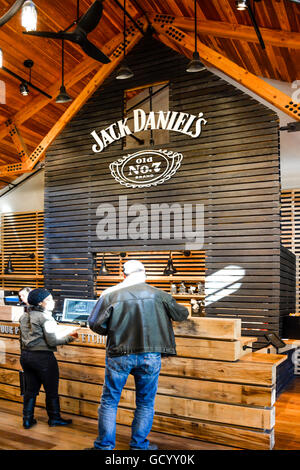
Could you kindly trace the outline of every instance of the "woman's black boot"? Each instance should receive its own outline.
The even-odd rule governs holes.
[[[51,426],[64,426],[68,425],[72,423],[71,419],[64,420],[60,415],[60,408],[59,397],[54,398],[50,398],[46,397],[46,407],[49,419],[48,421],[48,425]]]
[[[30,428],[38,422],[34,419],[34,410],[36,399],[36,397],[24,397],[23,408],[23,426],[26,430]]]

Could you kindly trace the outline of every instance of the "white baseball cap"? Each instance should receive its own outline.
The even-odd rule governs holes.
[[[137,260],[130,260],[125,263],[124,264],[123,268],[125,275],[128,275],[137,272],[145,272],[145,269],[144,264]]]

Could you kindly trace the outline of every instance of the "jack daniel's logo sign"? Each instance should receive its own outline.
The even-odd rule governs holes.
[[[109,167],[112,175],[119,183],[128,187],[137,188],[155,186],[163,183],[174,175],[180,166],[183,158],[183,154],[161,149],[159,150],[146,150],[127,155],[120,159],[111,163]]]
[[[101,152],[109,145],[125,137],[142,131],[153,130],[160,130],[175,131],[186,135],[192,138],[198,138],[201,134],[203,125],[207,124],[201,111],[198,115],[191,115],[187,113],[174,111],[152,111],[147,114],[143,109],[135,109],[133,112],[133,118],[129,125],[128,118],[123,119],[116,122],[97,133],[95,129],[91,134],[95,141],[92,147],[93,152],[97,153]],[[164,183],[174,175],[180,166],[183,158],[181,153],[160,149],[161,150],[148,149],[124,156],[110,164],[110,170],[114,178],[121,184],[131,188],[142,187],[147,187]]]

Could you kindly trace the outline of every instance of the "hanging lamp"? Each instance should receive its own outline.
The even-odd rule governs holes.
[[[20,93],[23,96],[28,96],[29,94],[29,89],[27,83],[24,81],[22,81],[19,87]]]
[[[236,6],[237,10],[242,11],[246,10],[248,8],[247,5],[247,0],[236,0]]]
[[[12,274],[14,272],[14,268],[13,268],[11,259],[11,255],[9,255],[9,258],[6,266],[4,272],[4,274]]]
[[[29,79],[28,81],[22,80],[19,87],[20,93],[23,96],[28,96],[30,92],[29,89],[28,85],[31,85],[31,70],[34,64],[34,62],[30,59],[26,59],[24,62],[24,66],[27,68],[29,68]]]
[[[199,54],[197,51],[197,15],[196,0],[194,1],[195,19],[195,32],[194,30],[195,36],[195,48],[192,59],[188,65],[187,69],[185,70],[188,72],[199,72],[205,70],[206,68],[200,60]]]
[[[67,94],[66,89],[64,85],[64,40],[62,40],[62,84],[60,88],[60,92],[55,101],[60,104],[72,101],[72,98]]]
[[[23,4],[22,9],[21,19],[22,25],[26,30],[27,31],[36,31],[37,23],[37,11],[35,5],[32,0],[28,0]]]
[[[166,268],[164,270],[164,275],[172,275],[176,273],[177,271],[177,270],[173,264],[172,258],[171,255],[171,251],[170,254],[167,264]]]
[[[108,275],[110,274],[109,269],[108,270],[107,266],[105,262],[105,258],[103,253],[103,255],[102,260],[99,272],[99,276],[103,276]]]
[[[124,56],[123,61],[121,65],[117,74],[116,79],[127,79],[133,77],[134,75],[130,68],[129,67],[126,60],[126,9],[126,0],[124,0],[124,18],[123,33],[124,37],[123,44],[123,48]]]

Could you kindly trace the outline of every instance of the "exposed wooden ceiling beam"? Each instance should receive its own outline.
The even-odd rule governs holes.
[[[259,42],[257,36],[253,27],[239,24],[234,24],[221,21],[214,21],[206,20],[206,21],[197,21],[197,30],[199,34],[203,34],[211,36],[219,37],[258,43]],[[279,30],[274,30],[266,28],[260,28],[260,30],[266,45],[296,49],[300,49],[300,33],[290,32]],[[194,18],[177,17],[168,15],[153,14],[148,14],[154,26],[157,25],[170,25],[183,30],[193,32],[194,30]]]
[[[42,95],[39,95],[34,98],[25,106],[21,109],[5,123],[0,126],[0,142],[9,132],[10,121],[14,122],[18,127],[47,105],[49,104],[50,100]],[[71,71],[65,74],[64,80],[66,88],[70,88],[95,69],[99,67],[99,62],[98,62],[88,56]],[[123,38],[123,33],[120,33],[106,44],[102,47],[103,53],[109,56],[116,48]],[[48,90],[48,93],[53,96],[53,100],[58,95],[60,88],[60,82],[56,81]]]
[[[52,128],[28,158],[22,163],[18,163],[2,166],[0,168],[0,177],[13,175],[32,171],[33,168],[42,157],[47,149],[62,131],[67,124],[85,103],[119,64],[123,59],[123,37],[117,48],[109,55],[111,62],[101,67],[91,80],[73,102],[69,106],[62,116],[58,120]],[[127,40],[126,51],[128,52],[138,43],[142,36],[141,32],[132,27],[127,32]],[[139,21],[142,27],[146,30],[147,22],[143,19]]]
[[[294,119],[300,121],[300,104],[294,101],[287,95],[276,88],[270,85],[255,75],[249,72],[232,61],[198,41],[198,45],[197,49],[202,60],[207,63],[210,64],[250,90],[268,102]],[[155,29],[160,40],[169,46],[173,44],[176,51],[176,45],[187,51],[186,55],[190,57],[192,52],[194,52],[194,37],[176,28],[172,25],[168,25],[156,24]]]
[[[18,157],[20,161],[25,162],[29,155],[28,149],[19,130],[15,124],[16,123],[12,123],[10,127],[10,129],[9,134],[15,146],[18,153]]]

